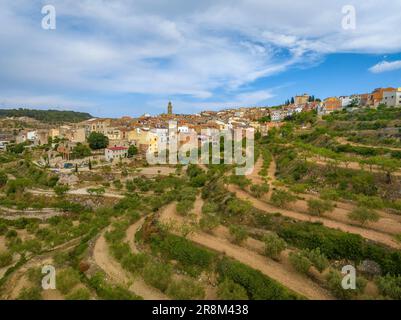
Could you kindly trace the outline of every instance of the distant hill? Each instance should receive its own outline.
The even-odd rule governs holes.
[[[29,117],[37,120],[42,122],[51,123],[74,123],[84,121],[94,117],[88,113],[79,112],[71,111],[47,110],[39,110],[25,109],[19,108],[21,109],[0,109],[0,118],[9,117]]]

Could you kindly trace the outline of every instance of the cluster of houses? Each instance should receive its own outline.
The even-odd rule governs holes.
[[[375,89],[372,93],[364,94],[357,94],[349,96],[332,97],[325,99],[321,105],[318,110],[320,114],[326,114],[349,107],[351,111],[355,108],[368,107],[376,108],[380,105],[385,105],[389,107],[401,107],[401,88],[394,88],[391,87],[387,88],[379,88]]]
[[[101,133],[109,138],[109,146],[104,151],[104,156],[107,162],[126,157],[130,146],[135,145],[141,156],[147,152],[156,153],[160,151],[160,145],[166,144],[171,137],[171,129],[168,124],[173,120],[176,124],[175,130],[180,136],[179,146],[188,143],[195,134],[198,144],[209,140],[212,130],[228,130],[253,128],[264,136],[271,128],[281,126],[286,118],[301,112],[316,110],[319,115],[323,115],[346,108],[351,111],[356,108],[367,107],[376,107],[382,104],[393,107],[401,106],[401,88],[379,88],[368,94],[364,94],[336,97],[330,97],[322,101],[307,94],[297,96],[285,105],[277,107],[253,107],[230,109],[219,111],[204,111],[198,114],[191,114],[187,115],[173,114],[173,106],[169,102],[166,114],[156,116],[144,115],[138,118],[124,117],[118,119],[98,118],[91,119],[80,123],[49,128],[42,128],[34,130],[21,130],[15,137],[15,143],[28,142],[32,145],[41,145],[57,141],[57,152],[64,159],[69,160],[75,146],[80,143],[85,143],[89,135],[93,132]],[[1,141],[0,148],[4,148],[8,141]]]

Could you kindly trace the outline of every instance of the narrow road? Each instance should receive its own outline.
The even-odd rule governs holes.
[[[134,278],[128,271],[124,270],[121,266],[110,254],[107,242],[104,236],[105,230],[96,241],[93,252],[93,257],[97,265],[115,282],[129,287],[130,291],[140,296],[146,300],[164,300],[168,299],[165,295],[158,290],[148,285],[139,277]],[[144,220],[143,218],[133,225],[131,231],[140,229]]]

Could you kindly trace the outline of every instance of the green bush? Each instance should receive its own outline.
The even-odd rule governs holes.
[[[4,187],[7,184],[8,178],[6,174],[4,172],[0,171],[0,188]]]
[[[246,289],[240,285],[229,279],[226,279],[220,283],[218,287],[217,294],[220,300],[249,300]]]
[[[17,298],[17,300],[40,300],[44,299],[42,297],[40,288],[36,287],[31,287],[33,288],[23,288]]]
[[[289,258],[290,262],[295,269],[299,272],[305,274],[307,274],[312,264],[310,260],[300,253],[291,252],[289,256]]]
[[[280,208],[284,208],[287,207],[290,202],[294,202],[296,199],[297,198],[290,193],[286,191],[280,190],[275,190],[273,192],[270,200],[273,205]]]
[[[0,235],[3,235],[7,233],[8,229],[7,225],[3,222],[0,222]]]
[[[330,270],[326,277],[327,285],[329,289],[338,299],[347,300],[355,298],[359,294],[363,292],[367,282],[366,280],[360,277],[357,277],[356,282],[356,290],[349,289],[347,290],[342,287],[342,283],[343,277],[337,270]]]
[[[249,214],[253,208],[251,203],[235,198],[233,198],[228,201],[227,206],[227,212],[229,215],[236,216],[241,216]]]
[[[68,191],[69,189],[68,185],[64,185],[60,184],[61,185],[56,185],[54,188],[54,192],[55,192],[57,196],[61,196],[65,195]]]
[[[80,281],[79,273],[75,270],[71,268],[67,268],[57,273],[56,278],[57,289],[62,293],[64,294],[68,294]]]
[[[112,286],[106,283],[104,279],[104,274],[100,272],[97,272],[89,279],[88,284],[96,290],[97,295],[101,298],[105,300],[138,300],[142,298],[132,293],[124,287],[118,286]]]
[[[211,264],[213,260],[215,255],[208,250],[195,245],[190,241],[184,238],[172,234],[168,234],[163,237],[154,237],[152,240],[152,249],[159,251],[166,257],[170,259],[177,260],[181,265],[186,266],[196,266],[202,269],[208,268]]]
[[[199,284],[192,280],[186,279],[174,281],[168,287],[166,294],[170,297],[176,300],[200,300],[204,298],[205,294],[204,288]]]
[[[146,265],[143,273],[143,277],[146,283],[164,292],[166,291],[171,281],[172,274],[172,270],[170,266],[166,264],[154,262]]]
[[[142,272],[142,271],[145,267],[149,261],[149,256],[143,253],[139,253],[137,254],[129,254],[123,257],[121,261],[122,266],[127,270],[133,273]]]
[[[179,202],[178,201],[176,208],[177,213],[183,216],[185,216],[189,215],[194,207],[194,202],[190,200],[183,200]]]
[[[377,222],[380,218],[380,216],[374,210],[364,207],[358,207],[348,214],[348,216],[350,219],[360,223],[362,225],[366,224],[368,222]]]
[[[326,212],[334,211],[333,210],[334,208],[332,203],[331,202],[326,200],[324,201],[317,199],[308,199],[307,201],[309,213],[312,215],[317,216],[321,216]]]
[[[269,184],[265,183],[264,184],[256,185],[252,185],[250,188],[250,190],[253,196],[257,198],[260,198],[269,191]]]
[[[229,178],[229,183],[234,184],[238,186],[242,189],[244,189],[251,184],[251,180],[246,178],[245,176],[241,175],[231,175]]]
[[[265,255],[269,257],[278,260],[280,256],[280,254],[286,247],[286,242],[276,234],[268,234],[263,237],[263,240],[265,244]]]
[[[91,294],[90,296],[90,291],[86,288],[78,288],[66,296],[66,300],[90,300]]]
[[[12,263],[13,257],[11,253],[9,252],[0,252],[0,268],[6,267]]]
[[[213,214],[204,214],[202,218],[199,221],[199,225],[202,231],[209,232],[216,228],[220,223],[220,219],[216,216]]]
[[[237,225],[230,225],[229,230],[230,234],[232,237],[232,241],[237,244],[240,244],[245,241],[248,237],[248,233],[244,227]]]
[[[321,272],[326,269],[329,265],[329,262],[325,255],[321,253],[321,252],[320,248],[309,250],[311,249],[305,249],[301,251],[302,255],[309,259],[310,262]]]
[[[224,258],[218,263],[217,270],[223,282],[226,279],[230,280],[237,284],[241,285],[246,291],[248,296],[251,300],[291,300],[300,298],[299,296],[291,292],[280,284],[264,275],[259,271],[253,269],[241,263]]]
[[[393,299],[397,300],[401,300],[401,276],[395,276],[387,275],[383,277],[379,277],[376,282],[380,292],[382,295],[387,296]]]

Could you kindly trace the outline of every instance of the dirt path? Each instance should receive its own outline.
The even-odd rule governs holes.
[[[368,172],[376,173],[381,174],[385,174],[385,172],[376,166],[372,166],[372,170],[366,164],[365,168],[358,162],[349,162],[346,164],[342,162],[339,162],[335,164],[339,167],[339,168],[357,170],[364,170]],[[327,161],[320,159],[317,157],[308,157],[306,161],[311,162],[319,165],[326,166],[331,165],[331,163]],[[401,177],[401,172],[397,171],[391,173],[392,176]],[[335,162],[333,159],[333,166]]]
[[[211,235],[201,232],[189,235],[188,239],[200,245],[222,253],[243,263],[254,269],[258,270],[292,290],[310,299],[323,300],[334,299],[331,295],[318,285],[308,278],[301,275],[281,264],[246,248],[232,244],[225,237],[224,233],[227,232],[222,226],[220,236]],[[175,213],[175,202],[163,208],[160,219],[162,222],[173,221],[179,224],[183,222],[184,218]]]
[[[368,229],[372,229],[380,232],[385,233],[396,235],[401,233],[401,216],[390,214],[382,210],[376,210],[382,218],[378,222],[370,223]],[[334,201],[333,204],[337,205],[332,212],[326,213],[323,215],[328,219],[352,225],[355,222],[348,218],[348,214],[357,207],[351,204],[338,201]],[[317,196],[306,194],[300,195],[306,199],[304,200],[298,200],[295,202],[290,204],[289,207],[292,211],[296,211],[300,213],[308,214],[308,206],[306,200],[311,199],[321,199]],[[276,180],[275,173],[276,169],[276,165],[274,159],[273,159],[270,166],[268,175],[270,180],[274,182]],[[272,188],[270,188],[267,199],[269,200],[271,198]]]
[[[250,201],[254,207],[260,210],[270,213],[274,213],[278,212],[285,216],[293,218],[297,220],[303,221],[316,222],[320,222],[327,227],[335,229],[339,229],[345,232],[349,232],[351,233],[358,234],[365,238],[388,246],[392,248],[399,249],[401,248],[401,244],[396,241],[393,237],[387,234],[384,234],[377,231],[366,229],[359,227],[348,225],[343,223],[320,217],[315,217],[290,210],[277,208],[267,203],[257,199],[251,196],[247,193],[234,186],[231,185],[227,187],[230,192],[234,192],[238,198]]]
[[[349,141],[343,137],[339,137],[336,139],[338,143],[345,145],[348,144],[352,146],[361,147],[374,148],[379,149],[381,148],[390,150],[395,151],[401,151],[401,148],[394,147],[388,146],[374,146],[365,144],[357,143]]]
[[[263,160],[262,157],[259,157],[256,162],[253,170],[251,174],[246,175],[246,178],[250,179],[253,185],[254,184],[262,184],[263,182],[263,180],[259,173],[262,169],[263,164]]]
[[[375,222],[371,222],[363,228],[365,229],[369,229],[378,231],[386,234],[395,235],[401,233],[401,225],[397,217],[393,216],[389,214],[383,214],[378,211],[381,217],[379,221]],[[324,213],[324,217],[329,219],[335,221],[351,225],[355,224],[355,222],[348,218],[348,214],[353,210],[337,207],[331,212]],[[303,200],[298,200],[294,202],[289,204],[288,207],[290,210],[305,214],[308,214],[308,206],[307,201]]]
[[[34,218],[42,220],[46,220],[52,217],[65,215],[67,213],[60,211],[58,211],[54,209],[50,208],[45,208],[41,210],[20,210],[3,207],[0,207],[0,218],[8,220],[15,220],[21,218]],[[6,214],[2,214],[1,212],[6,212]]]
[[[69,190],[66,194],[75,195],[91,196],[95,196],[97,195],[92,195],[86,190],[92,188],[97,188],[97,186],[90,187],[89,185],[89,187],[85,187],[77,189]],[[33,194],[42,195],[52,196],[56,196],[54,192],[55,191],[49,190],[30,189],[26,191],[29,192]],[[115,198],[121,199],[125,196],[120,194],[110,192],[106,192],[100,196],[104,197]]]
[[[119,263],[110,255],[108,244],[104,236],[105,230],[96,241],[93,252],[93,257],[96,263],[112,280],[112,281],[129,287],[129,290],[147,300],[163,300],[167,299],[166,296],[156,289],[147,285],[143,280],[144,279],[138,277],[134,279],[127,271],[123,269]],[[138,222],[144,223],[142,219],[136,223],[134,229],[139,228],[143,225]]]
[[[145,217],[143,217],[132,225],[127,229],[126,234],[125,243],[126,241],[129,245],[133,253],[137,253],[140,251],[139,250],[136,245],[135,239],[135,235],[141,228],[145,220]]]

